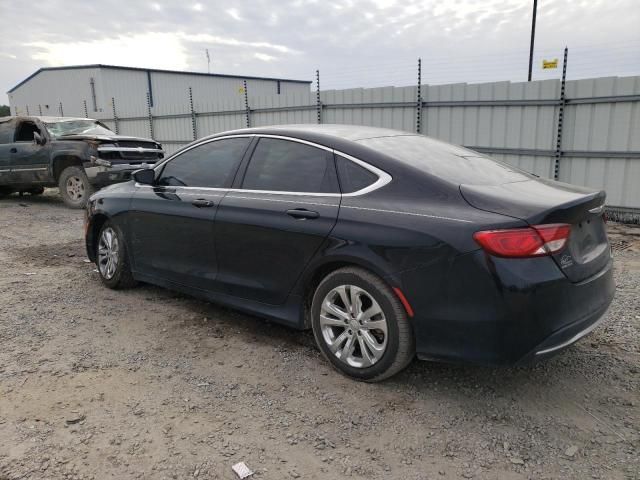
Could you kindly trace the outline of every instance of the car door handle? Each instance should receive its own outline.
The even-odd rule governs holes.
[[[191,202],[195,207],[200,208],[212,207],[214,206],[214,202],[204,199],[196,199]]]
[[[17,148],[14,147],[10,149],[10,153],[17,153]]]
[[[319,217],[319,213],[315,211],[311,211],[306,209],[291,209],[286,211],[288,215],[294,218],[303,220],[306,219],[315,219]]]

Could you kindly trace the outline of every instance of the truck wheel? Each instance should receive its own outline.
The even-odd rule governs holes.
[[[60,175],[58,183],[60,194],[65,204],[72,208],[84,208],[88,200],[89,196],[93,193],[93,189],[82,167],[75,166],[71,166],[64,169]]]

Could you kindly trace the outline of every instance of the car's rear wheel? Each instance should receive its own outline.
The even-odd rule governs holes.
[[[70,166],[63,170],[59,178],[58,184],[60,193],[63,200],[66,205],[72,208],[84,208],[90,196],[93,192],[93,189],[84,170],[80,167],[76,166]]]
[[[8,196],[12,193],[14,192],[14,190],[10,188],[6,187],[1,187],[0,185],[0,198],[2,198]]]
[[[384,281],[375,275],[363,269],[350,267],[337,270],[326,276],[318,286],[313,298],[311,311],[313,332],[317,343],[322,353],[337,370],[354,379],[371,382],[383,380],[397,373],[408,365],[414,357],[415,345],[412,329],[403,306],[394,293]]]
[[[114,289],[129,288],[135,286],[136,282],[132,275],[126,249],[125,241],[121,232],[116,226],[108,220],[102,227],[99,234],[96,249],[96,262],[101,280],[107,287]]]

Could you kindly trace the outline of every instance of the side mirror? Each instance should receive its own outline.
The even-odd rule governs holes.
[[[36,143],[38,145],[43,145],[46,143],[46,139],[37,132],[35,132],[33,133],[34,139],[34,143]]]
[[[135,171],[132,175],[133,179],[138,183],[146,185],[153,185],[155,178],[155,171],[152,169],[142,169]]]

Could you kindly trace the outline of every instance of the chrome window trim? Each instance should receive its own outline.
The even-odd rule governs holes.
[[[384,171],[357,158],[350,155],[329,147],[309,141],[281,135],[265,134],[255,134],[260,138],[272,138],[286,140],[304,144],[330,152],[335,155],[339,155],[359,165],[373,173],[378,177],[378,180],[370,185],[358,191],[349,193],[323,193],[301,192],[285,192],[265,190],[250,190],[240,189],[243,191],[254,193],[269,193],[293,195],[330,196],[340,196],[347,197],[360,196],[378,189],[389,183],[392,179],[391,175]]]
[[[282,135],[266,134],[234,134],[201,141],[169,157],[153,167],[156,172],[167,163],[194,148],[212,142],[225,139],[254,137],[263,138],[272,138],[285,140],[308,145],[317,148],[339,155],[353,162],[375,174],[379,178],[374,183],[358,191],[349,193],[328,193],[275,191],[269,190],[259,190],[205,187],[195,187],[177,186],[174,188],[182,188],[233,192],[260,193],[278,195],[303,196],[332,197],[354,197],[364,195],[381,188],[391,182],[392,178],[390,174],[357,158],[330,147],[305,140]],[[144,186],[136,183],[136,187]]]
[[[308,202],[297,200],[272,198],[262,197],[264,198],[243,196],[234,194],[235,193],[251,192],[247,190],[231,189],[218,188],[218,189],[203,187],[194,187],[176,186],[168,188],[178,189],[205,190],[205,193],[184,193],[176,190],[168,193],[174,193],[178,195],[191,196],[203,196],[210,195],[218,197],[231,198],[243,200],[249,200],[287,203],[303,205],[311,205],[336,207],[366,211],[404,215],[465,223],[474,223],[470,220],[449,217],[416,212],[412,212],[373,208],[346,205],[315,202]],[[147,185],[136,183],[135,186],[139,188],[164,188],[162,187],[154,187]],[[206,193],[211,190],[216,190],[222,192],[222,195]],[[340,194],[328,194],[324,196],[337,197]],[[230,195],[224,195],[224,193],[233,193]]]
[[[195,148],[205,144],[220,140],[234,138],[250,138],[256,136],[253,134],[239,134],[235,135],[228,135],[211,139],[205,139],[184,149],[179,151],[164,159],[158,164],[153,167],[154,170],[158,169],[162,167],[167,163],[177,158],[183,154]],[[187,187],[190,188],[211,188],[209,187]]]

